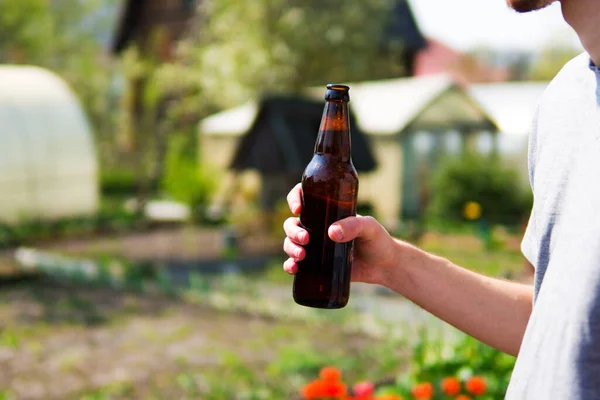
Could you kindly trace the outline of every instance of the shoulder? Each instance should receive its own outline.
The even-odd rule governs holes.
[[[565,92],[570,92],[576,89],[582,85],[586,85],[589,78],[593,75],[589,67],[590,59],[588,54],[584,52],[567,62],[554,78],[548,85],[540,99],[540,104],[543,104],[548,98],[552,99],[558,97],[564,96]]]
[[[569,124],[573,123],[575,115],[585,107],[588,100],[586,94],[591,88],[595,88],[594,76],[589,67],[589,57],[586,53],[582,53],[566,63],[555,77],[546,87],[538,99],[533,118],[529,139],[529,154],[530,180],[533,186],[535,171],[538,161],[539,149],[549,143],[558,143],[568,139],[563,132],[569,131]],[[552,144],[552,148],[557,147]]]

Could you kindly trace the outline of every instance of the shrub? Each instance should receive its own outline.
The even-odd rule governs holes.
[[[119,169],[117,170],[103,170],[101,174],[101,193],[106,196],[128,196],[135,195],[137,188],[136,176],[133,170]]]
[[[216,172],[205,166],[201,168],[195,157],[189,155],[189,148],[190,144],[178,138],[174,138],[170,144],[168,153],[166,159],[165,172],[160,185],[162,191],[174,200],[181,202],[189,206],[195,219],[201,219],[211,194],[215,190],[217,181]]]
[[[432,198],[427,211],[428,218],[434,220],[444,220],[454,222],[481,218],[491,224],[513,225],[521,223],[529,214],[532,204],[532,197],[530,191],[524,189],[520,183],[516,170],[504,167],[497,158],[487,157],[472,153],[459,158],[448,159],[440,168],[432,181],[431,190]]]

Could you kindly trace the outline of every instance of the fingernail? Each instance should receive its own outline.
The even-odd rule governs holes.
[[[295,213],[297,211],[300,206],[301,205],[297,202],[292,202],[291,207],[293,212]]]
[[[306,241],[307,243],[308,237],[308,236],[306,232],[301,232],[297,234],[297,239],[300,244],[305,244]]]
[[[301,253],[301,249],[299,248],[297,249],[295,249],[294,254],[296,257],[297,260],[299,258]]]
[[[331,235],[332,239],[339,240],[343,240],[344,236],[343,237],[343,232],[340,226],[338,225],[332,225],[330,229],[331,231]]]

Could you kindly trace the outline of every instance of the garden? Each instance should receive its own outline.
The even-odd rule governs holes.
[[[0,359],[2,396],[6,399],[39,398],[127,399],[131,398],[248,399],[502,399],[515,359],[484,345],[437,320],[399,296],[377,287],[354,284],[349,305],[341,311],[312,310],[295,305],[291,297],[291,278],[281,271],[280,260],[276,257],[263,269],[252,273],[200,274],[192,271],[185,281],[179,281],[162,268],[151,274],[135,265],[109,258],[85,260],[32,251],[20,256],[24,263],[35,263],[42,273],[5,282],[0,293]],[[515,238],[509,235],[501,239],[506,247],[489,251],[477,236],[463,233],[447,234],[430,233],[423,238],[422,247],[459,258],[480,272],[521,277],[523,269]]]
[[[99,166],[99,206],[96,214],[55,220],[25,219],[16,224],[0,224],[0,400],[46,399],[359,400],[482,400],[503,399],[515,359],[472,339],[383,287],[354,283],[349,306],[336,312],[299,307],[292,301],[292,278],[282,271],[282,221],[289,216],[284,197],[265,219],[257,193],[242,193],[246,207],[236,205],[217,215],[211,212],[211,201],[220,194],[226,174],[201,160],[197,121],[216,111],[256,98],[264,92],[296,92],[323,79],[353,81],[403,75],[398,42],[382,43],[382,20],[394,2],[374,0],[352,3],[342,15],[330,3],[310,2],[290,9],[285,1],[216,1],[198,10],[207,22],[179,43],[172,59],[160,60],[160,32],[148,39],[149,54],[132,44],[119,54],[106,55],[106,42],[118,14],[118,1],[38,0],[3,0],[0,16],[0,63],[33,64],[52,70],[66,81],[81,102],[93,130]],[[520,242],[532,201],[528,189],[518,183],[517,173],[493,156],[467,153],[442,161],[428,187],[432,195],[413,232],[404,222],[393,234],[469,269],[491,276],[531,282],[531,271],[520,253]],[[149,217],[144,209],[153,202],[173,202],[189,211],[184,218],[166,222]],[[318,58],[353,59],[334,71]],[[374,53],[373,42],[381,42],[385,54]],[[135,92],[139,82],[146,82],[145,89]]]

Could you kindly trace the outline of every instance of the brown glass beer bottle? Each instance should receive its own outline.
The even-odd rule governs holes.
[[[314,155],[304,172],[302,179],[302,208],[299,223],[309,232],[309,242],[305,247],[306,257],[298,263],[298,271],[294,278],[293,295],[295,302],[301,305],[318,308],[343,308],[349,300],[351,270],[353,258],[353,242],[335,243],[328,237],[328,229],[332,223],[347,217],[356,215],[358,184],[357,172],[352,162],[348,104],[349,100],[349,86],[328,84],[325,96],[326,102],[314,151]]]

